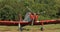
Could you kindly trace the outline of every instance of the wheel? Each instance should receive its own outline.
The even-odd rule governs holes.
[[[41,31],[44,31],[44,29],[45,28],[41,27]]]

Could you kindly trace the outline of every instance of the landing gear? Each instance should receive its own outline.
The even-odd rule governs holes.
[[[19,25],[19,32],[22,32],[23,28],[22,25],[19,24],[18,27]]]
[[[41,31],[44,31],[44,29],[45,28],[41,27]]]
[[[23,27],[21,25],[19,29],[20,31],[21,32],[23,31]]]
[[[41,25],[41,31],[44,31],[43,24],[44,24],[42,20]]]

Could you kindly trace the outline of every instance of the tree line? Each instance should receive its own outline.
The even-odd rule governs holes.
[[[30,10],[25,7],[28,6],[31,10],[33,12],[41,14],[39,16],[39,20],[51,19],[55,19],[60,18],[60,0],[0,0],[0,20],[15,20],[13,21],[19,20],[19,15],[20,13],[23,18],[24,18],[25,13]]]

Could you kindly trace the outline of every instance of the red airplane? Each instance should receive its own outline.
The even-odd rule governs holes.
[[[18,25],[19,23],[19,27],[21,31],[23,30],[22,27],[28,25],[32,25],[30,24],[35,25],[42,25],[42,26],[46,24],[55,24],[60,23],[60,20],[42,20],[38,21],[38,15],[34,14],[36,15],[30,14],[27,13],[25,16],[25,19],[23,20],[20,19],[20,21],[0,21],[0,25]],[[43,30],[43,27],[40,29]],[[26,16],[27,16],[27,17],[26,18]],[[21,17],[20,16],[20,18],[21,18]]]

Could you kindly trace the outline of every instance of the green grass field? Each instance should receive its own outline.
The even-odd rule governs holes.
[[[40,30],[41,26],[40,25],[28,26],[22,27],[26,29],[22,31],[25,32],[60,32],[60,24],[50,24],[48,25],[44,25],[44,31],[42,31]],[[0,26],[0,32],[20,32],[18,30],[18,26]]]

